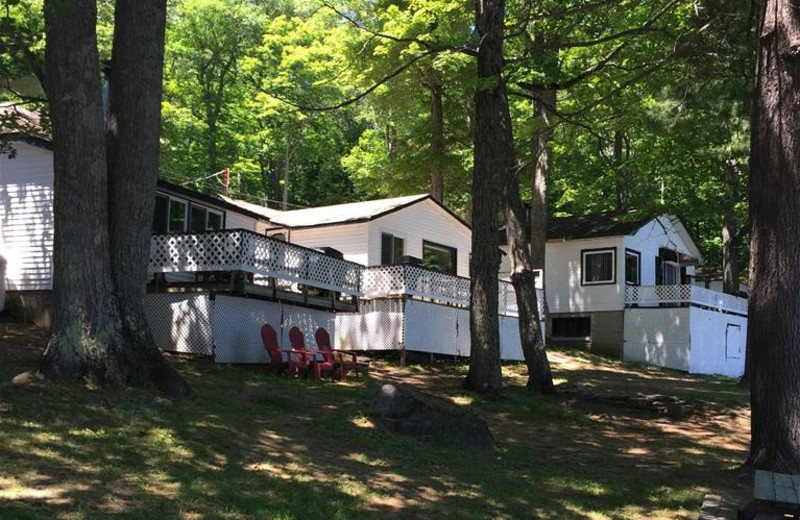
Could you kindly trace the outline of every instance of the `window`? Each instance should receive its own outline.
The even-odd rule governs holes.
[[[677,262],[667,261],[663,261],[662,264],[663,275],[662,276],[663,281],[663,285],[675,285],[679,284],[681,279],[680,272],[680,267]]]
[[[402,258],[404,255],[404,239],[395,236],[389,233],[382,233],[381,242],[381,265],[392,265],[402,263]]]
[[[222,229],[223,225],[223,214],[212,210],[208,210],[207,213],[206,230],[218,230]]]
[[[457,249],[452,247],[442,245],[431,242],[423,241],[423,265],[428,268],[442,272],[456,274],[457,270]]]
[[[186,228],[187,209],[188,205],[185,201],[174,199],[170,199],[169,204],[169,232],[184,232]]]
[[[158,193],[156,196],[153,223],[152,229],[153,233],[182,232],[188,231],[197,232],[224,229],[224,212],[213,210],[200,205],[192,204],[185,200]]]
[[[640,277],[641,273],[640,266],[641,254],[637,251],[626,249],[625,256],[625,282],[629,285],[640,285],[641,283]]]
[[[616,249],[612,248],[608,249],[584,250],[581,252],[582,256],[582,285],[591,285],[612,284],[616,283],[615,273],[616,271]]]
[[[169,211],[169,197],[162,195],[157,195],[156,197],[152,233],[168,233]]]
[[[563,338],[583,338],[591,336],[591,321],[590,317],[572,317],[568,318],[552,318],[552,336]]]
[[[189,230],[193,232],[200,232],[218,230],[222,228],[222,213],[194,204],[192,204],[190,211],[191,216],[190,221]]]

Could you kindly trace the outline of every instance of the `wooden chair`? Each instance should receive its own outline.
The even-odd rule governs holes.
[[[270,362],[266,366],[268,372],[275,371],[279,374],[288,368],[288,360],[284,360],[284,354],[285,350],[280,348],[276,330],[270,325],[265,323],[261,329],[262,342],[270,358]]]
[[[302,372],[306,376],[310,373],[310,369],[315,362],[316,353],[306,349],[304,336],[301,330],[297,326],[290,328],[289,335],[289,339],[291,347],[289,354],[288,366],[289,370],[289,375],[293,376]]]
[[[341,380],[345,380],[347,372],[354,371],[357,378],[359,375],[360,366],[357,360],[355,354],[347,353],[332,348],[330,336],[326,329],[319,327],[315,333],[315,338],[317,345],[321,352],[331,357],[335,364],[335,370],[339,371]],[[344,357],[349,356],[349,360]]]

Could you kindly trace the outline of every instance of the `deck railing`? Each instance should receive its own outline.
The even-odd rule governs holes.
[[[238,229],[197,233],[161,234],[152,236],[149,269],[150,273],[185,273],[227,271],[241,271],[264,277],[286,280],[322,289],[353,295],[361,295],[361,281],[363,266],[327,255],[317,251],[258,234],[251,231]]]
[[[746,299],[692,285],[659,285],[655,286],[626,286],[625,299],[626,306],[636,305],[644,307],[651,306],[660,306],[668,304],[694,305],[722,312],[727,312],[746,316],[748,311],[748,303]]]
[[[411,296],[468,308],[471,300],[470,279],[413,265],[371,266],[364,269],[362,283],[363,294],[368,298],[378,298],[390,296]],[[509,316],[518,316],[518,310],[514,288],[510,282],[499,280],[499,314]],[[544,318],[544,291],[537,290],[540,317]]]

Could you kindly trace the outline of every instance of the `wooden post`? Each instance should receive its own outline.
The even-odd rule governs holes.
[[[401,343],[400,360],[400,366],[402,367],[406,367],[406,350],[405,345]]]

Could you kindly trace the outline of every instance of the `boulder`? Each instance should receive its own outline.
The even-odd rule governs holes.
[[[494,441],[486,421],[474,412],[447,400],[404,386],[384,384],[373,399],[369,409],[370,416],[378,425],[398,433],[421,437],[438,437],[449,438],[466,447],[481,449],[494,449]]]

